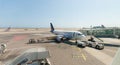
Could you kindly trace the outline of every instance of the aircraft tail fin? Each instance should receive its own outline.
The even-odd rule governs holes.
[[[7,32],[10,31],[11,27],[9,27],[3,32]]]
[[[50,24],[51,28],[51,32],[55,31],[54,30],[53,24],[51,22]]]

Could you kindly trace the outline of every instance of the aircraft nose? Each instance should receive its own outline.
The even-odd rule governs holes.
[[[80,36],[82,37],[81,40],[86,41],[87,39],[85,35]]]
[[[82,37],[85,37],[85,35],[82,35]]]

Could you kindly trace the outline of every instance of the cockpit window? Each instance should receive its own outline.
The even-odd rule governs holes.
[[[78,32],[79,37],[81,35],[84,35],[79,33]]]
[[[79,34],[77,35],[81,35],[83,34]]]

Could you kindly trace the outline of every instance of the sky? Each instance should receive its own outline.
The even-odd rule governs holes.
[[[55,27],[70,27],[76,28],[87,27],[100,25],[104,25],[108,27],[120,27],[120,0],[0,0],[0,27],[35,27],[49,27],[49,23],[52,22]]]

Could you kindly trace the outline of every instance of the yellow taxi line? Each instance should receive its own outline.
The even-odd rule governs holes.
[[[81,54],[83,59],[86,61],[87,60],[85,55],[83,53]]]

